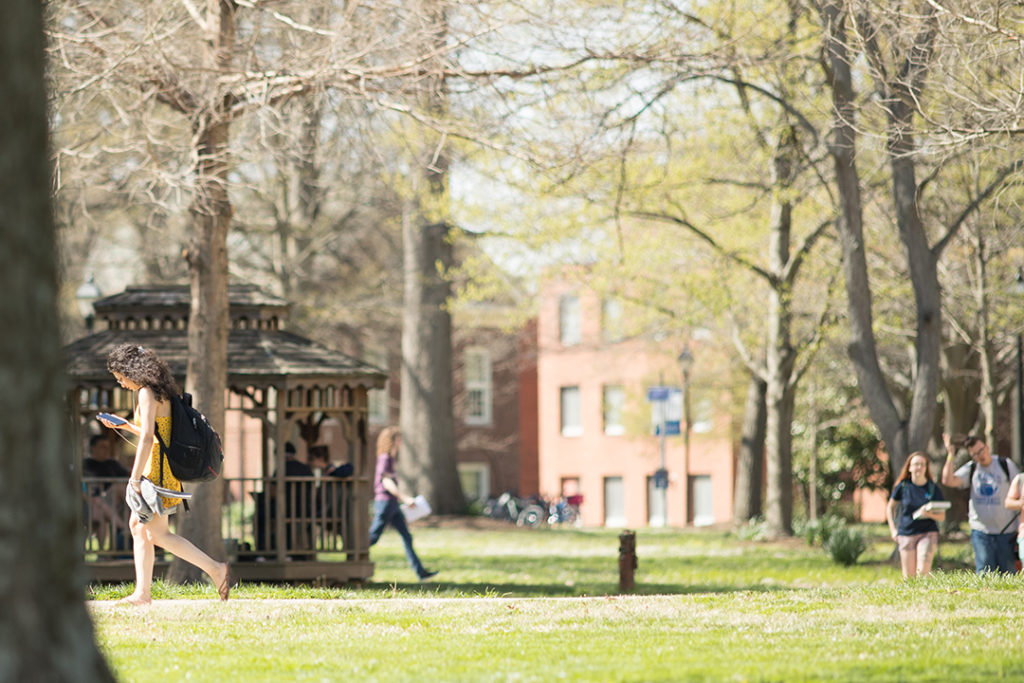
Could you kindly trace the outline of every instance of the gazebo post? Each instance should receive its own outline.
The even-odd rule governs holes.
[[[274,474],[274,512],[273,521],[275,532],[275,539],[274,548],[277,561],[282,562],[286,561],[286,527],[285,520],[288,513],[285,509],[286,496],[285,489],[285,442],[288,437],[288,429],[289,422],[285,415],[284,403],[282,399],[286,400],[287,390],[279,391],[275,408],[275,420],[276,434],[274,459],[275,463]]]

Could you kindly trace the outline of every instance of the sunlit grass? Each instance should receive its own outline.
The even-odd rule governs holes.
[[[878,528],[876,541],[855,567],[839,567],[822,551],[800,543],[748,543],[719,532],[638,531],[637,594],[618,596],[618,539],[615,531],[509,529],[494,531],[415,528],[416,547],[427,565],[442,570],[435,582],[415,583],[396,535],[387,533],[372,554],[377,567],[373,583],[361,589],[259,585],[240,585],[227,605],[217,602],[212,586],[154,586],[155,606],[139,610],[107,600],[128,593],[130,586],[95,588],[91,604],[100,642],[122,681],[182,679],[219,681],[338,680],[404,681],[553,680],[619,681],[694,680],[780,681],[803,680],[1019,680],[1024,587],[1018,577],[978,577],[963,569],[963,544],[943,543],[940,571],[926,579],[903,583],[890,557],[892,546]]]

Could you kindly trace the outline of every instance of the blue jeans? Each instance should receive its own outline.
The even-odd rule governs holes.
[[[410,533],[404,516],[396,499],[376,500],[372,504],[374,514],[369,533],[369,541],[371,546],[375,544],[386,527],[389,524],[399,533],[403,541],[406,557],[411,567],[421,579],[428,573],[417,556],[413,548],[412,537]]]
[[[971,529],[971,541],[975,558],[976,572],[981,573],[985,571],[999,571],[1005,573],[1015,573],[1015,561],[1012,545],[1016,532],[1000,534],[989,534]]]

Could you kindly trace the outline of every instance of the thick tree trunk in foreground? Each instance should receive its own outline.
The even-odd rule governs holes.
[[[0,309],[0,374],[6,391],[0,392],[0,567],[0,680],[25,682],[104,681],[114,680],[93,639],[93,628],[84,605],[83,562],[77,512],[80,500],[68,471],[71,458],[79,457],[68,435],[63,357],[57,315],[56,246],[49,196],[51,184],[47,151],[47,119],[43,54],[42,4],[34,0],[6,0],[0,4],[0,146],[0,233],[5,241],[0,253],[0,284],[4,293]]]

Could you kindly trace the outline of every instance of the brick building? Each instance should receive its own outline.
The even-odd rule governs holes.
[[[545,496],[583,494],[582,521],[587,526],[687,526],[728,522],[731,518],[734,476],[734,433],[728,359],[708,332],[697,333],[687,340],[664,338],[652,333],[629,335],[625,307],[617,300],[604,300],[583,287],[555,278],[542,285],[537,325],[537,379],[539,447],[539,488]],[[695,361],[685,383],[677,357],[685,346]],[[664,457],[668,488],[659,488],[657,474]],[[661,395],[656,388],[665,387],[669,400],[662,404],[648,400]],[[673,435],[673,423],[682,427]]]

